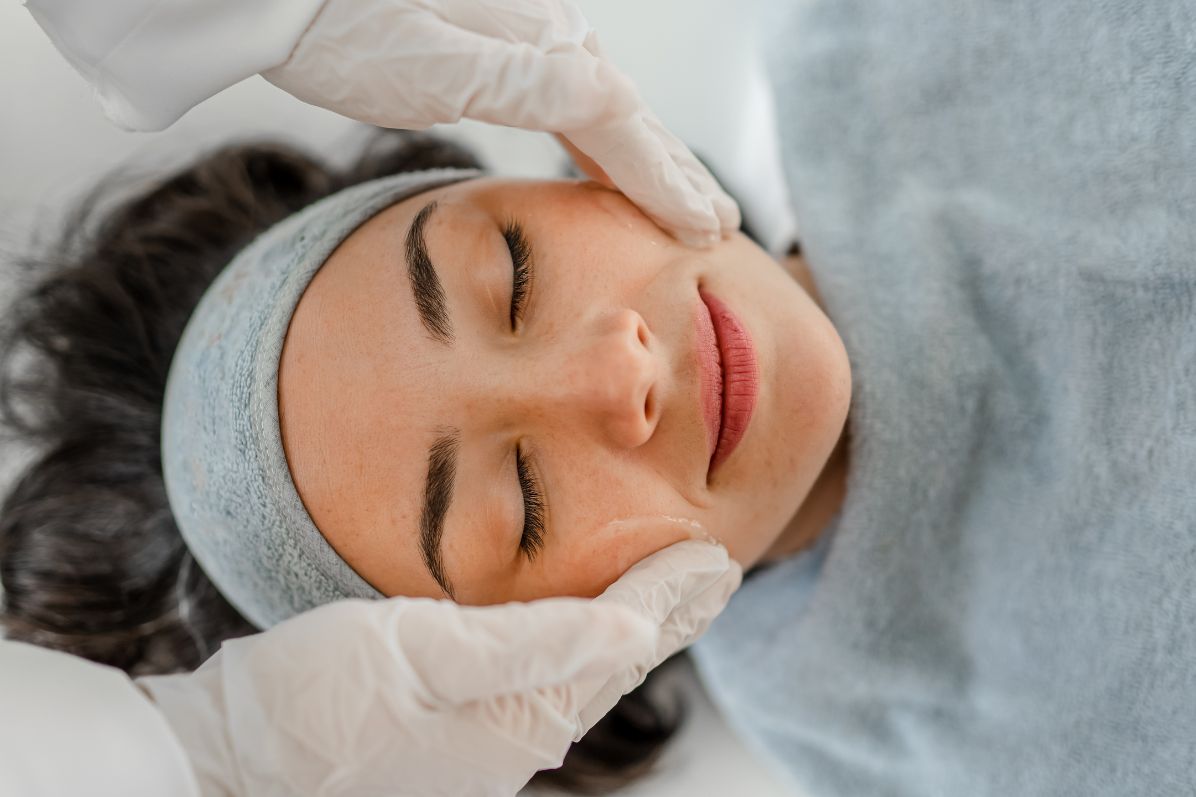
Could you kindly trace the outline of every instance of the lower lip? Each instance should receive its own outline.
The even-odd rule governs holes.
[[[718,356],[713,366],[721,372],[715,379],[703,379],[704,407],[708,421],[708,428],[717,428],[717,433],[712,435],[712,452],[708,472],[708,478],[731,455],[745,435],[751,419],[759,392],[759,373],[755,349],[747,329],[733,312],[721,301],[711,294],[700,290],[700,295],[708,312]],[[712,357],[707,357],[703,370],[710,370]]]

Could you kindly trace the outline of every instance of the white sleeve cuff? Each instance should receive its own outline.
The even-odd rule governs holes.
[[[61,795],[95,795],[101,797],[132,797],[169,795],[199,797],[198,785],[183,748],[164,719],[151,702],[122,671],[73,656],[17,642],[0,640],[0,779],[0,794],[33,797],[57,797]]]
[[[27,0],[25,5],[67,60],[90,82],[107,117],[126,129],[149,131],[167,127],[200,102],[247,77],[285,62],[325,0],[67,0]]]

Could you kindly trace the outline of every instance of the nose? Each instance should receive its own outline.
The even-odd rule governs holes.
[[[552,372],[542,375],[541,385],[548,386],[542,399],[546,399],[549,411],[569,422],[589,426],[615,446],[634,448],[646,443],[654,432],[659,419],[660,359],[655,341],[643,317],[632,309],[622,309],[592,318],[575,328],[571,341],[560,349],[560,359],[550,357]]]

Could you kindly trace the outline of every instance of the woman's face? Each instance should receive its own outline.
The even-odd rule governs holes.
[[[284,445],[296,487],[310,515],[331,545],[359,574],[385,595],[452,597],[461,603],[484,604],[559,595],[596,596],[634,562],[688,535],[684,526],[666,521],[618,523],[621,518],[664,517],[694,519],[719,539],[745,568],[759,559],[792,517],[830,454],[846,416],[851,385],[846,356],[835,330],[816,304],[778,264],[741,234],[701,252],[681,246],[619,194],[590,183],[480,179],[426,192],[388,208],[347,237],[314,278],[295,311],[285,342],[279,373],[279,405]],[[758,378],[755,404],[737,447],[712,457],[709,366],[710,310],[721,302],[749,334]],[[717,337],[724,348],[736,344],[724,324]],[[751,390],[728,376],[727,388]]]

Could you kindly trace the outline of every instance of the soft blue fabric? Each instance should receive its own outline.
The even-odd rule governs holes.
[[[701,671],[732,723],[796,785],[812,797],[964,797],[1196,795],[1196,5],[1189,0],[890,0],[819,0],[800,4],[778,31],[772,63],[787,170],[809,263],[853,362],[852,459],[847,501],[821,552],[786,561],[749,579],[696,650]]]

